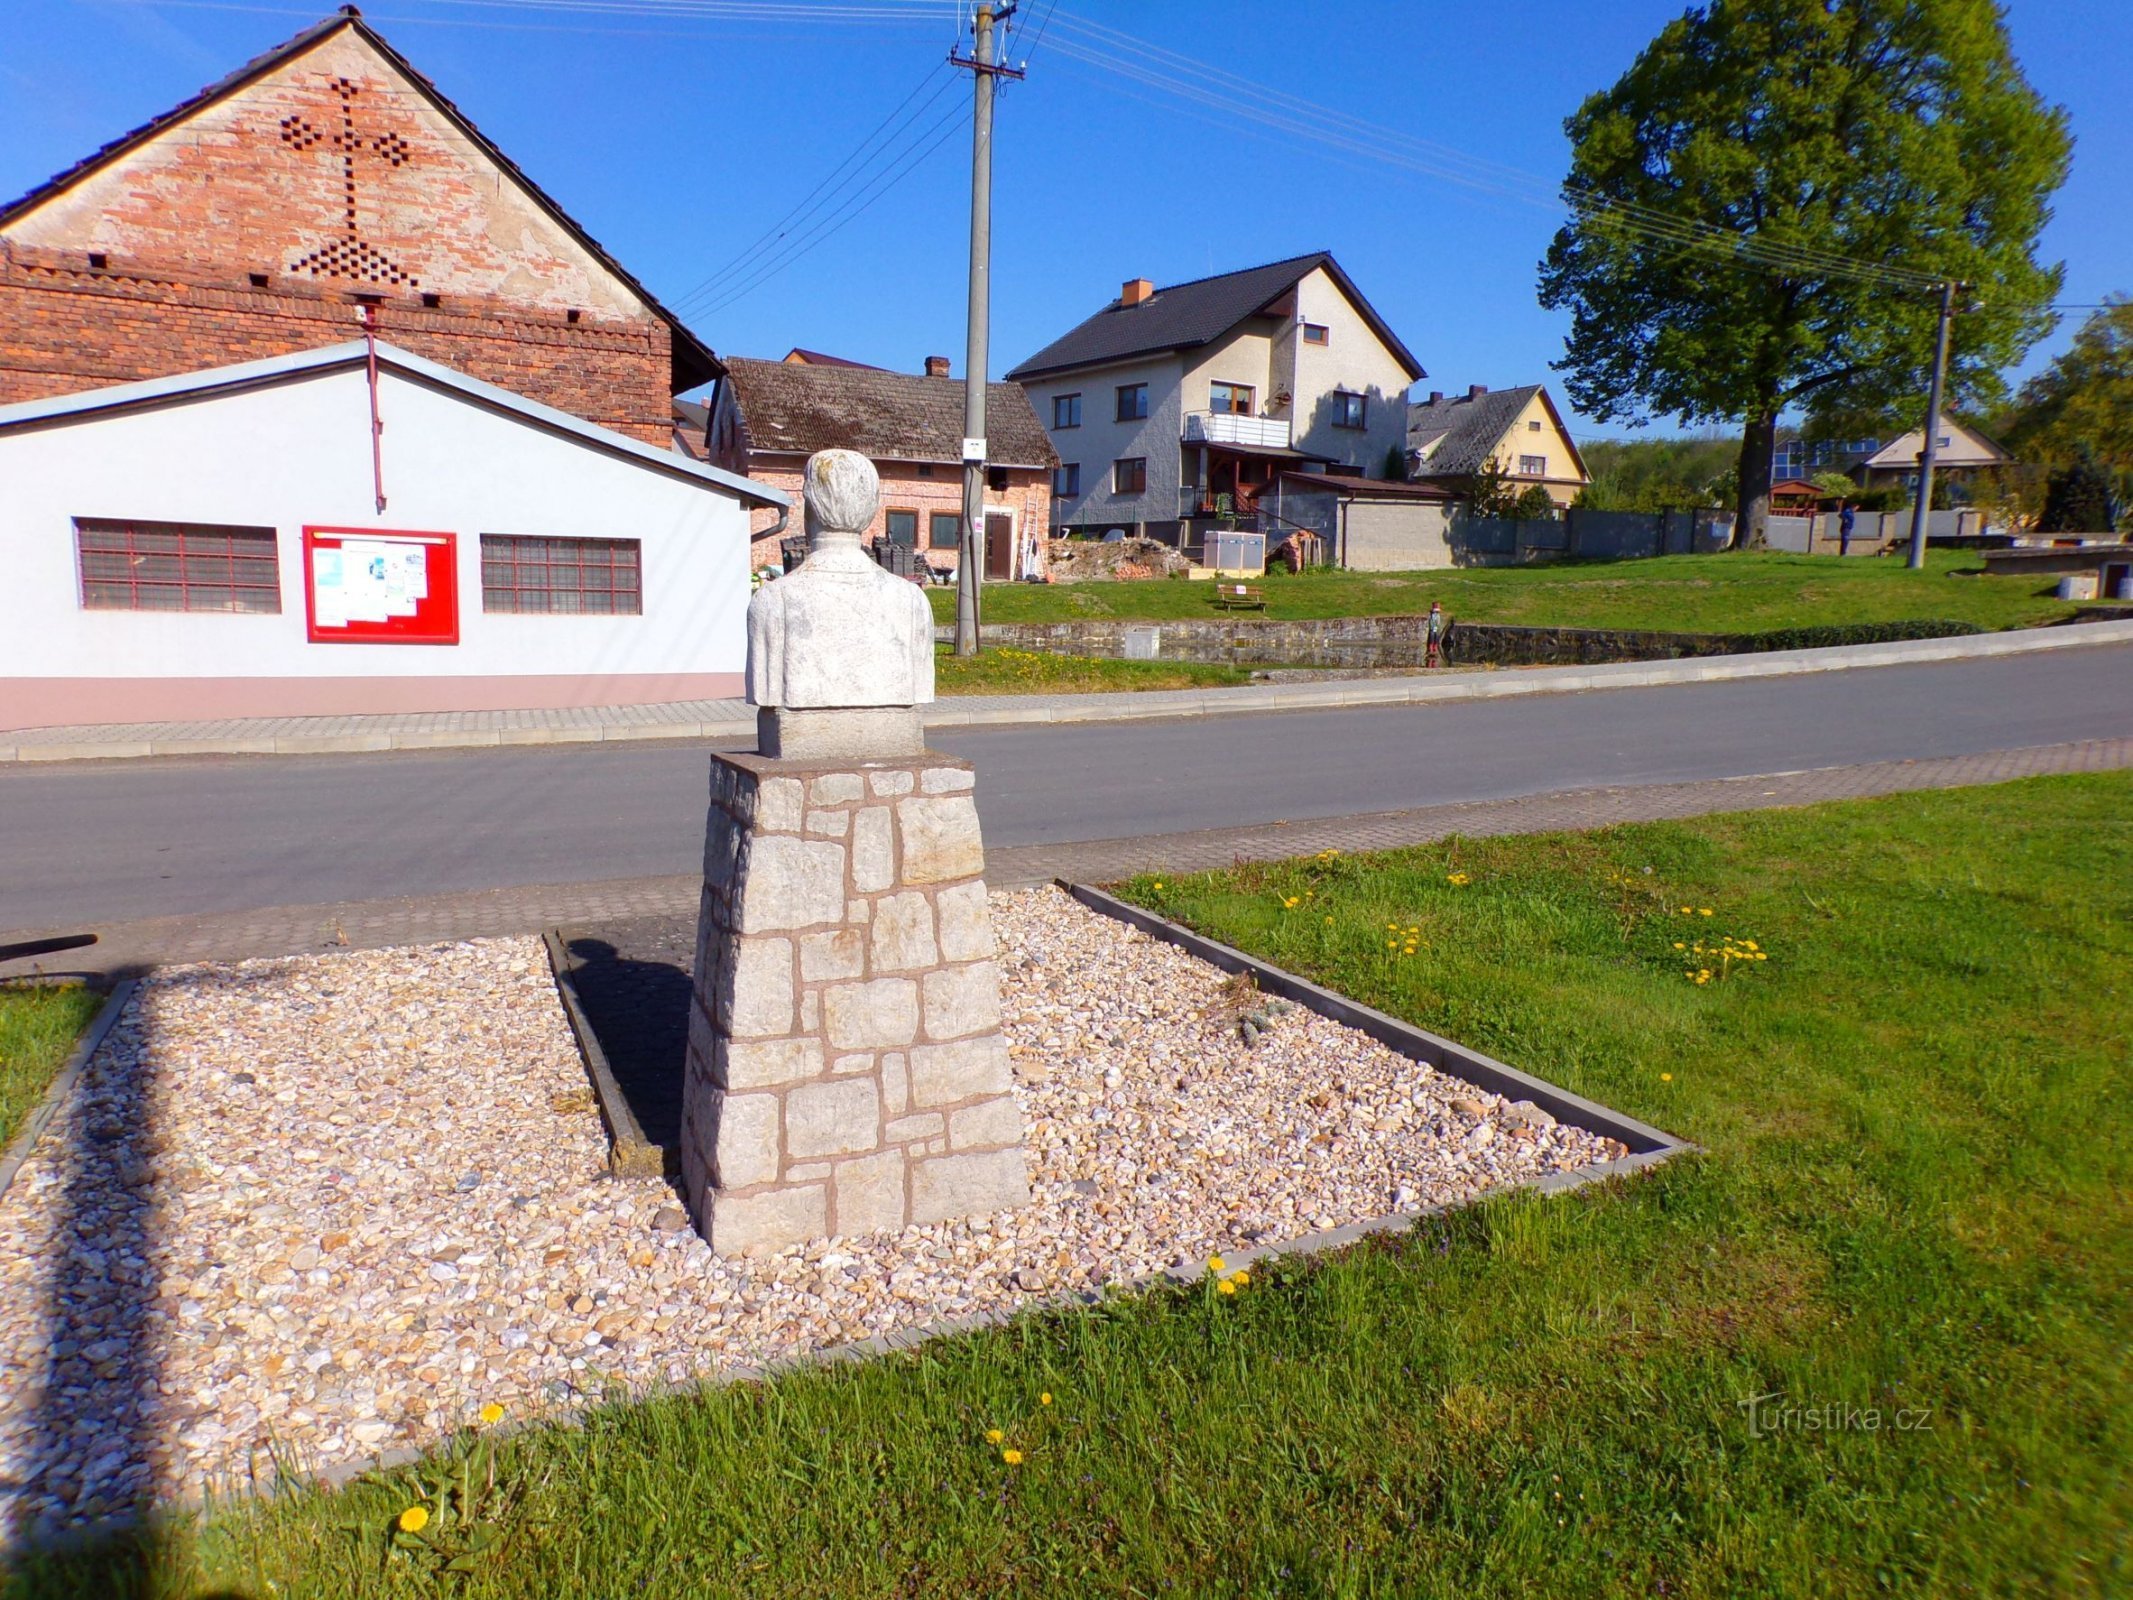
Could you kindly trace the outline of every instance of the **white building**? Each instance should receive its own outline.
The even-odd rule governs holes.
[[[1329,253],[1318,253],[1159,289],[1146,279],[1127,280],[1118,298],[1006,374],[1027,390],[1057,452],[1053,517],[1055,530],[1098,536],[1115,527],[1189,545],[1199,544],[1208,518],[1223,521],[1261,505],[1280,473],[1312,466],[1351,476],[1383,479],[1405,445],[1408,389],[1425,371]]]
[[[565,707],[739,695],[743,687],[750,506],[788,504],[782,492],[631,439],[392,347],[360,340],[282,357],[0,408],[0,670],[0,728],[184,718]]]

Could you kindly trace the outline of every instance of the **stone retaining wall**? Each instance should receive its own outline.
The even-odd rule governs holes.
[[[698,1229],[721,1254],[759,1252],[834,1234],[852,1235],[997,1211],[1028,1200],[1021,1131],[1000,1024],[998,980],[971,766],[932,752],[910,760],[878,763],[779,761],[752,754],[714,755],[681,1134],[683,1189]]]
[[[1092,619],[1058,623],[987,625],[986,643],[1025,650],[1124,659],[1126,631],[1155,629],[1159,634],[1154,659],[1250,666],[1308,667],[1357,670],[1422,667],[1426,616],[1407,614],[1345,618],[1278,620],[1232,616],[1149,621]],[[1796,630],[1754,635],[1541,627],[1460,622],[1455,619],[1446,638],[1445,662],[1454,665],[1562,665],[1689,658],[1899,637],[1925,637],[1976,631],[1965,624],[1928,622],[1861,629],[1857,641],[1841,636],[1843,629]]]

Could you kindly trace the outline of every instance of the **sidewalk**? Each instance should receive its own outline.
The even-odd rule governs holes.
[[[1177,834],[989,849],[986,880],[995,888],[1022,887],[1060,877],[1097,884],[1148,871],[1184,872],[1225,867],[1239,860],[1277,860],[1332,848],[1350,852],[1423,844],[1455,834],[1475,836],[1578,829],[2008,781],[2016,778],[2133,768],[2133,738],[2115,738],[1922,761],[1895,761],[1699,782],[1586,789],[1379,813]],[[156,964],[296,954],[336,948],[368,948],[536,932],[552,926],[695,914],[701,891],[700,875],[687,875],[517,887],[452,895],[287,907],[94,925],[100,944],[50,958],[44,969],[123,973]],[[0,930],[0,940],[31,935]]]
[[[1422,703],[1739,679],[1970,659],[2133,642],[2133,619],[1937,639],[1668,661],[1356,678],[1177,691],[1017,696],[958,696],[935,702],[925,713],[928,728],[1110,721]],[[654,740],[753,741],[755,709],[740,700],[700,700],[627,707],[86,725],[0,732],[0,763],[222,754],[312,754]]]

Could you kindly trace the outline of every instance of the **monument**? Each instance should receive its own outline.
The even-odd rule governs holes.
[[[933,699],[933,622],[922,592],[874,563],[859,543],[878,503],[878,477],[865,457],[835,449],[811,457],[804,482],[807,560],[758,592],[749,606],[748,697],[758,708],[759,751],[713,757],[682,1124],[682,1187],[695,1227],[720,1254],[762,1253],[809,1240],[987,1214],[1028,1201],[1022,1134],[1003,1037],[972,768],[925,747],[919,708]]]

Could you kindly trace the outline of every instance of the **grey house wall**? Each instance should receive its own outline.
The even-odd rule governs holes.
[[[1163,533],[1178,517],[1180,497],[1180,440],[1182,436],[1182,361],[1176,355],[1163,355],[1027,381],[1024,386],[1063,463],[1080,464],[1082,494],[1053,501],[1054,536],[1077,530],[1101,533],[1110,528]],[[1146,459],[1146,490],[1139,496],[1116,496],[1111,489],[1114,462],[1137,456]],[[1144,420],[1121,423],[1115,417],[1117,387],[1139,382],[1149,386],[1149,414]],[[1082,425],[1059,430],[1051,427],[1055,397],[1077,393],[1082,396]]]
[[[1449,504],[1403,498],[1376,500],[1351,496],[1343,509],[1342,496],[1336,491],[1301,488],[1287,479],[1277,507],[1283,525],[1269,538],[1272,545],[1295,523],[1317,534],[1324,542],[1328,563],[1358,571],[1409,571],[1452,566]]]

